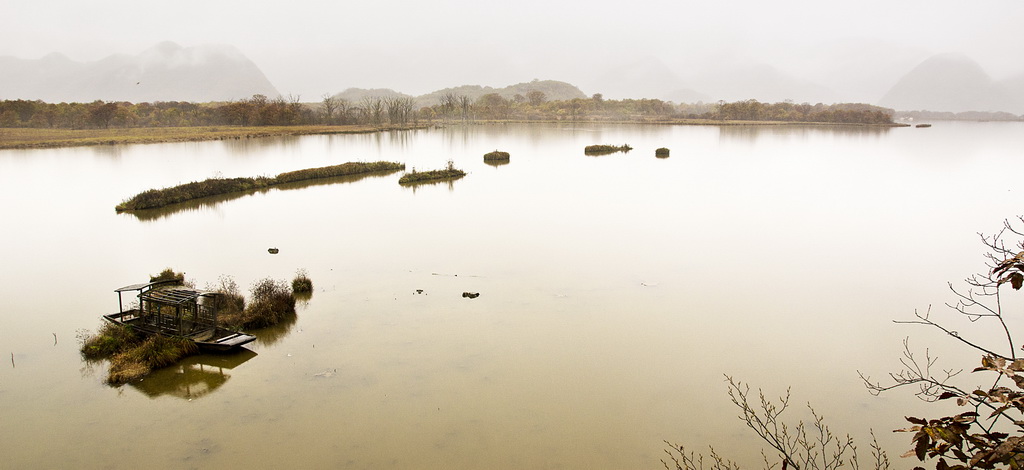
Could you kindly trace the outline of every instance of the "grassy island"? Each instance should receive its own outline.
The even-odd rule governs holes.
[[[453,162],[449,160],[446,168],[439,170],[434,170],[422,172],[418,172],[414,169],[410,172],[403,175],[399,180],[399,184],[416,184],[416,183],[456,179],[467,175],[464,171],[454,168]]]
[[[495,150],[484,155],[484,161],[506,161],[510,160],[510,153],[506,152]]]
[[[633,149],[627,144],[619,146],[607,145],[594,145],[586,146],[584,152],[587,155],[602,155],[619,152],[628,152]]]
[[[377,172],[391,172],[405,170],[405,164],[379,161],[377,162],[350,162],[332,166],[300,170],[282,173],[274,177],[213,178],[198,182],[193,182],[168,188],[147,190],[119,204],[114,208],[119,212],[157,208],[201,198],[235,192],[266,188],[282,184],[308,180]]]
[[[80,352],[87,361],[109,360],[109,369],[106,381],[112,385],[118,385],[142,378],[154,370],[172,365],[182,359],[200,353],[198,346],[189,338],[154,334],[146,335],[132,327],[105,322],[94,335],[82,330],[77,336],[81,344]],[[268,278],[256,282],[252,287],[248,303],[232,278],[224,276],[220,280],[220,285],[206,288],[220,294],[217,298],[218,324],[232,328],[249,329],[264,328],[284,323],[295,318],[296,293],[284,282]],[[183,273],[176,273],[169,268],[159,275],[151,278],[151,282],[162,280],[176,280],[182,285],[191,286],[190,282],[185,281]],[[311,288],[312,283],[302,270],[299,277]]]
[[[659,158],[666,158],[670,156],[670,150],[667,148],[662,147],[655,150],[655,156]]]

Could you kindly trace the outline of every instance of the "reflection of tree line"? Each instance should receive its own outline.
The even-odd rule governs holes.
[[[762,136],[769,135],[803,137],[817,133],[825,133],[836,135],[852,137],[871,136],[880,136],[889,132],[890,127],[872,126],[790,126],[774,125],[752,126],[723,126],[719,127],[720,136],[724,139],[753,141]]]

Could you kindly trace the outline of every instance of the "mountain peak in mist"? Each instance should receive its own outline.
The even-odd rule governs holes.
[[[168,101],[193,101],[197,102],[222,101],[245,98],[257,93],[274,97],[279,93],[255,64],[234,47],[222,45],[207,45],[184,47],[174,42],[164,41],[136,55],[112,55],[95,62],[76,62],[58,53],[52,53],[37,60],[25,60],[8,57],[0,58],[0,99],[39,99],[51,102],[73,101],[90,102],[95,100],[141,102]]]
[[[947,53],[933,56],[922,62],[901,78],[880,100],[879,105],[900,110],[921,110],[954,112],[975,111],[997,111],[1020,112],[1022,107],[1018,101],[1004,85],[993,80],[983,68],[971,58],[961,54]]]

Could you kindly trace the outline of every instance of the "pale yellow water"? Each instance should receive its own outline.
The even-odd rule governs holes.
[[[752,468],[760,462],[761,443],[736,418],[722,378],[726,373],[777,395],[792,385],[796,419],[807,417],[801,405],[809,401],[840,430],[863,439],[873,427],[894,458],[910,447],[907,436],[891,434],[905,415],[948,412],[916,401],[905,392],[873,398],[860,386],[857,369],[880,378],[895,368],[904,335],[969,371],[976,356],[931,331],[891,323],[927,306],[956,322],[941,304],[954,300],[945,285],[984,268],[976,232],[994,232],[1004,218],[1023,213],[1016,175],[1023,170],[1024,123],[936,123],[931,129],[729,128],[661,126],[472,126],[385,134],[0,152],[0,299],[0,468],[661,468],[665,439],[702,451],[709,445]],[[316,290],[293,323],[260,335],[250,354],[196,358],[119,389],[104,385],[105,364],[84,364],[77,352],[76,331],[98,327],[100,315],[118,308],[114,288],[142,281],[166,267],[182,270],[201,287],[229,274],[244,287],[265,276],[288,280],[301,268],[308,271]],[[454,183],[401,188],[395,175],[274,190],[141,215],[115,214],[114,205],[139,191],[216,176],[256,176],[359,160],[396,160],[423,170],[441,168],[449,158],[470,174]],[[627,154],[584,157],[584,145],[625,143],[635,148]],[[484,165],[482,155],[496,149],[512,153],[509,165]],[[672,149],[668,160],[653,157],[658,146]]]

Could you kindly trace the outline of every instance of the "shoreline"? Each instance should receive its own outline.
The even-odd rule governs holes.
[[[404,130],[428,129],[434,127],[462,125],[513,124],[620,124],[730,126],[833,126],[876,127],[885,128],[910,126],[902,123],[877,124],[771,121],[731,121],[688,119],[621,121],[586,120],[574,121],[542,120],[493,120],[398,126],[348,125],[251,126],[247,127],[214,126],[194,127],[150,127],[73,130],[25,128],[0,128],[0,150],[21,150],[44,149],[90,146],[188,142],[194,142],[288,136],[357,134]]]
[[[212,141],[219,140],[235,140],[267,137],[371,133],[398,130],[426,129],[430,125],[410,126],[332,125],[302,125],[300,126],[262,126],[234,127],[228,126],[116,128],[79,130],[20,128],[0,128],[0,150],[19,150],[111,145]]]

